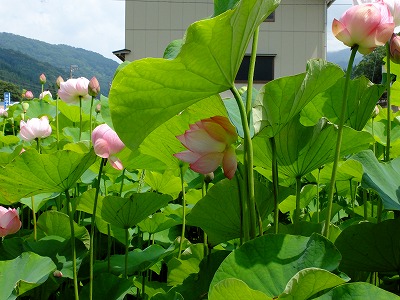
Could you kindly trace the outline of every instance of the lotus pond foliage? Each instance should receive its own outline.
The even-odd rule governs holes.
[[[216,1],[214,15],[189,26],[183,40],[170,42],[163,58],[147,58],[121,64],[115,73],[108,99],[102,95],[98,79],[76,78],[49,83],[44,72],[37,77],[42,93],[36,97],[30,91],[22,90],[22,101],[0,110],[0,290],[0,299],[265,299],[398,299],[400,294],[400,212],[400,91],[396,79],[400,77],[398,36],[393,32],[399,18],[399,1],[354,1],[354,5],[332,24],[335,36],[349,47],[349,66],[345,73],[339,66],[322,59],[312,59],[305,63],[305,73],[274,79],[256,90],[252,80],[255,60],[251,59],[248,82],[245,87],[235,85],[235,77],[250,42],[251,56],[255,59],[259,25],[281,4],[279,0]],[[356,51],[366,54],[381,46],[386,47],[384,84],[374,84],[364,77],[350,78]],[[46,88],[50,84],[59,86],[57,95],[49,93]],[[377,105],[384,95],[387,107]]]

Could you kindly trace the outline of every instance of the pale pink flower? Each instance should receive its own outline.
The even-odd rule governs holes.
[[[60,88],[58,91],[58,95],[64,102],[69,103],[79,103],[80,97],[82,100],[86,100],[91,99],[90,95],[88,93],[88,87],[89,81],[87,78],[81,77],[80,78],[76,78],[70,79],[64,82],[60,82]]]
[[[390,42],[390,59],[395,63],[399,64],[400,62],[400,36],[396,35],[398,34],[393,34],[391,39]]]
[[[92,77],[88,85],[88,94],[93,97],[96,97],[100,92],[100,85],[96,77]]]
[[[237,168],[237,160],[234,145],[238,137],[235,128],[226,117],[220,116],[216,116],[202,120],[190,125],[190,129],[186,131],[183,135],[177,136],[179,140],[188,150],[173,155],[179,159],[190,164],[190,168],[196,172],[203,174],[207,174],[216,170],[219,165],[221,165],[227,178],[232,179]]]
[[[114,155],[121,151],[125,146],[118,136],[116,132],[106,124],[101,124],[94,129],[92,133],[92,140],[95,152],[99,157],[106,158],[109,160],[112,167],[118,170],[122,170],[123,168],[122,162]]]
[[[42,73],[39,77],[40,82],[41,84],[45,84],[46,82],[46,78],[45,74]]]
[[[43,99],[47,94],[51,99],[52,97],[52,95],[50,91],[45,91],[39,95],[39,99]]]
[[[29,90],[25,92],[25,98],[29,100],[30,100],[34,98],[34,96],[32,92],[32,91]]]
[[[29,119],[27,122],[21,120],[20,125],[20,134],[22,138],[26,141],[31,141],[37,138],[43,138],[47,137],[51,134],[52,130],[48,120],[47,116],[42,116],[40,119],[36,118]]]
[[[396,26],[399,26],[400,24],[400,1],[398,0],[383,0],[383,1],[388,7],[394,19],[394,22]],[[368,3],[381,2],[381,0],[353,0],[353,4],[356,5],[358,5]]]
[[[8,113],[6,108],[5,110],[4,107],[0,107],[0,117],[6,118],[8,117]]]
[[[0,237],[3,237],[7,235],[16,233],[21,227],[21,222],[19,218],[18,211],[15,209],[7,208],[0,206]]]
[[[332,24],[332,31],[336,38],[343,42],[346,45],[350,47],[357,45],[359,46],[358,51],[362,54],[367,54],[373,51],[376,47],[384,45],[390,38],[393,33],[395,25],[388,6],[381,1],[381,2],[361,4],[353,6],[346,11],[339,20],[335,19]]]

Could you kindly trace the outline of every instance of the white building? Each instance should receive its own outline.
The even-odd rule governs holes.
[[[260,27],[258,51],[255,80],[261,83],[277,78],[304,72],[307,60],[311,58],[326,58],[326,30],[327,8],[335,0],[281,0],[281,4],[276,10]],[[209,17],[213,14],[213,0],[125,0],[125,49],[113,52],[122,60],[131,61],[146,57],[162,57],[165,49],[169,43],[173,40],[182,38],[188,26],[195,21]],[[245,74],[239,70],[238,81],[245,80]]]

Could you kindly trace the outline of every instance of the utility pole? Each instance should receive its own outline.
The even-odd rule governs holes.
[[[77,70],[78,68],[78,66],[76,65],[70,65],[70,79],[73,78],[73,72]]]

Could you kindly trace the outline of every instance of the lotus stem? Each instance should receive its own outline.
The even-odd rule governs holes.
[[[340,156],[341,142],[342,144],[343,129],[345,121],[346,112],[348,96],[348,88],[352,71],[354,59],[358,49],[358,45],[355,45],[352,49],[346,73],[343,100],[339,121],[337,132],[337,139],[331,178],[328,196],[327,211],[324,230],[324,236],[329,239],[330,222],[332,214],[333,199],[335,188],[337,170]]]
[[[34,203],[34,196],[31,196],[32,215],[33,222],[34,228],[34,232],[33,230],[34,236],[34,241],[37,241],[37,226],[35,210]]]
[[[274,233],[277,234],[279,233],[279,206],[278,193],[279,185],[278,170],[277,157],[277,153],[275,139],[276,138],[272,137],[269,139],[272,151],[272,180],[273,186],[274,208]]]
[[[391,76],[390,71],[391,73],[390,66],[390,46],[389,41],[386,45],[387,62],[386,65],[387,72],[386,76],[387,78],[386,82],[387,88],[386,86],[387,94],[387,122],[386,131],[387,139],[386,143],[385,160],[386,162],[390,161],[390,153],[391,139],[390,134],[391,136]]]
[[[183,244],[185,237],[186,217],[186,199],[184,183],[184,176],[183,167],[181,164],[180,169],[181,186],[182,196],[182,211],[183,215],[182,220],[182,226],[181,237],[179,246],[178,259],[180,259],[183,248]]]
[[[79,141],[81,141],[82,131],[82,126],[83,128],[82,121],[82,98],[83,97],[79,96],[79,100],[80,114],[80,126],[79,137]]]

